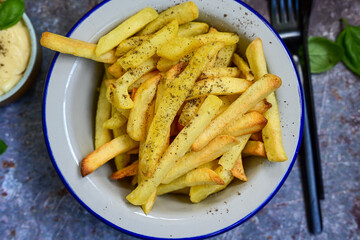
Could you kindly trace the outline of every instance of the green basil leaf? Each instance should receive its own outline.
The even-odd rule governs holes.
[[[336,41],[338,44],[342,46],[344,50],[344,54],[342,60],[345,65],[352,71],[359,76],[360,76],[360,26],[352,26],[347,23],[345,19],[343,19],[344,22],[346,26],[344,30],[340,33]]]
[[[1,4],[0,7],[0,30],[2,30],[10,27],[14,25],[19,21],[20,21],[23,15],[25,9],[25,5],[24,0],[7,0]]]
[[[7,147],[7,146],[0,138],[0,156],[2,154],[6,151]]]
[[[308,49],[310,64],[311,73],[321,73],[331,69],[342,59],[344,52],[341,46],[334,42],[326,38],[322,37],[312,37],[308,39]]]

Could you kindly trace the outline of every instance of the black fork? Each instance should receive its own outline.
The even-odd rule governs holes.
[[[322,232],[322,225],[321,212],[319,200],[324,198],[322,175],[320,161],[320,155],[317,132],[316,120],[310,70],[308,55],[307,40],[309,19],[311,10],[312,0],[271,0],[270,6],[271,22],[273,26],[285,43],[292,54],[294,60],[298,67],[299,74],[302,81],[304,100],[304,127],[302,145],[300,160],[302,165],[303,183],[305,202],[308,214],[308,223],[310,231],[316,234]],[[299,55],[302,56],[302,67],[300,64]]]

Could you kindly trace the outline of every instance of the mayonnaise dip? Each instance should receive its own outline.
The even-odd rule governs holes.
[[[29,32],[26,26],[23,21],[19,21],[18,23],[13,26],[9,28],[4,30],[0,30],[0,95],[4,94],[14,87],[22,77],[27,67],[29,60],[31,52],[31,44],[30,39]]]

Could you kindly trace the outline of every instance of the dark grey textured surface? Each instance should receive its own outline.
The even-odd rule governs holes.
[[[316,236],[309,234],[306,224],[299,167],[299,163],[296,163],[289,177],[281,189],[269,204],[247,222],[236,228],[211,239],[360,239],[360,135],[359,131],[360,121],[360,78],[348,71],[342,63],[326,73],[313,76],[319,136],[320,140],[326,196],[321,203],[323,214],[324,230],[322,234]],[[0,156],[0,239],[133,239],[99,221],[80,206],[64,187],[51,164],[43,139],[41,117],[42,93],[47,71],[54,53],[44,48],[43,55],[42,71],[32,89],[16,103],[0,109],[0,136],[9,146],[5,154]],[[27,12],[38,32],[49,31],[65,35],[79,18],[101,0],[26,0]],[[341,30],[340,18],[345,17],[350,24],[360,25],[360,0],[318,0],[315,4],[311,22],[310,35],[327,36],[333,40]],[[249,4],[268,19],[268,0],[246,0]]]

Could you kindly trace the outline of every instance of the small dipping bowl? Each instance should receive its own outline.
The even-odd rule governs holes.
[[[28,16],[24,13],[22,20],[23,20],[25,24],[28,29],[31,43],[31,53],[28,65],[23,75],[23,76],[15,86],[3,95],[0,96],[0,107],[7,105],[14,102],[19,99],[23,95],[24,95],[34,82],[37,75],[40,69],[41,61],[41,50],[35,29],[30,20]]]

